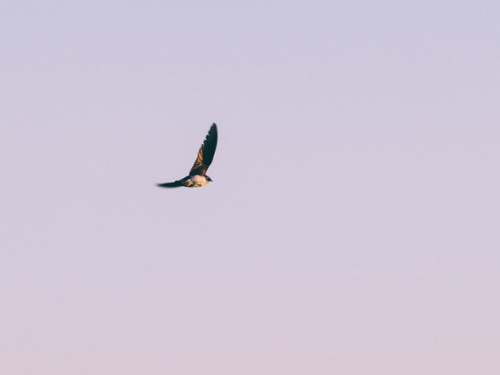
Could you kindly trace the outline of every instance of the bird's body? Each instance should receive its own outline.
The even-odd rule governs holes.
[[[192,177],[191,175],[179,180],[178,180],[174,182],[159,184],[156,186],[163,187],[171,187],[169,188],[185,186],[186,187],[201,187],[206,185],[212,181],[208,176],[193,175]]]
[[[212,181],[211,179],[206,176],[195,175],[193,176],[189,176],[189,178],[183,182],[183,185],[187,187],[201,187],[206,185]]]
[[[214,154],[216,149],[218,136],[216,124],[214,123],[211,127],[205,140],[200,148],[195,162],[189,173],[189,175],[177,181],[167,183],[157,184],[157,186],[167,188],[182,187],[180,186],[191,187],[202,187],[213,181],[206,173],[206,172],[213,160]]]

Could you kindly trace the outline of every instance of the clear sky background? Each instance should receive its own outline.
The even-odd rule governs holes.
[[[3,2],[0,14],[0,176],[0,373],[12,375],[276,375],[352,375],[496,375],[500,373],[500,174],[500,2],[496,1],[145,1],[25,1]],[[209,173],[215,182],[201,189],[158,189],[154,184],[185,177],[212,122],[219,126],[219,146]]]

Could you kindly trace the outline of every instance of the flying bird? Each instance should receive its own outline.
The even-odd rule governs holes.
[[[187,187],[202,187],[213,181],[206,173],[207,170],[212,163],[216,148],[218,136],[216,123],[214,123],[210,128],[208,133],[198,152],[196,160],[189,173],[189,175],[179,180],[172,182],[157,184],[157,186],[165,188],[172,188],[184,186]]]

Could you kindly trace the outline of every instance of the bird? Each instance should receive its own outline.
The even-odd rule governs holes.
[[[213,160],[217,144],[218,136],[217,127],[215,123],[213,123],[210,128],[208,133],[198,152],[197,157],[189,173],[189,175],[179,180],[173,182],[161,183],[157,184],[158,187],[166,188],[187,187],[203,187],[213,181],[206,173]]]

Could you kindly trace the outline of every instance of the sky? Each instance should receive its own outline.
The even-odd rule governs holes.
[[[0,176],[0,372],[11,375],[199,375],[304,375],[443,375],[497,375],[500,370],[500,231],[500,179],[497,166],[500,159],[500,3],[486,0],[392,1],[162,1],[112,0],[79,2],[28,0],[2,3],[0,15]],[[211,124],[219,125],[219,145],[209,173],[214,182],[201,189],[158,189],[155,184],[185,177]]]

